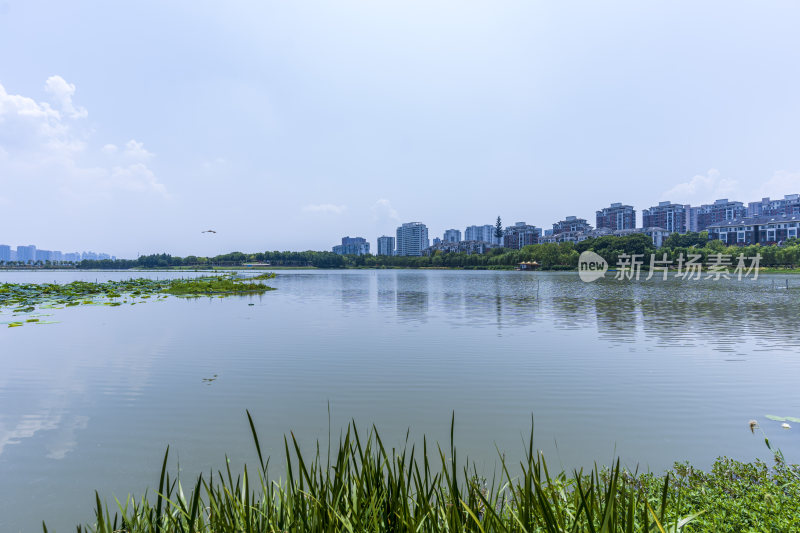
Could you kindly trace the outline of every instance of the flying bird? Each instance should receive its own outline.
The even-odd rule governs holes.
[[[214,230],[209,229],[209,230],[202,231],[201,233],[212,233],[216,234],[217,232]]]

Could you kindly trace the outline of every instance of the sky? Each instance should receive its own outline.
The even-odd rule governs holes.
[[[0,243],[70,251],[95,250],[126,258],[149,253],[212,255],[234,251],[330,249],[344,236],[363,236],[372,243],[408,220],[427,223],[431,239],[449,228],[522,221],[546,228],[570,214],[594,221],[595,211],[616,201],[632,205],[639,211],[664,200],[696,205],[724,198],[746,202],[800,192],[800,3],[793,1],[474,1],[169,1],[76,1],[0,0]]]

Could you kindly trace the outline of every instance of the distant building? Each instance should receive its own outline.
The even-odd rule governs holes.
[[[36,245],[29,245],[27,246],[17,246],[17,261],[28,263],[32,263],[36,261]]]
[[[435,237],[432,242],[433,245],[436,245],[441,243],[442,241],[442,239],[438,237]]]
[[[596,212],[596,229],[607,228],[613,231],[619,230],[632,229],[636,228],[636,211],[632,206],[619,203],[613,203],[608,207]]]
[[[555,235],[566,232],[577,233],[587,233],[592,230],[592,226],[585,219],[572,216],[568,216],[563,220],[553,224],[553,234]]]
[[[705,204],[695,207],[690,207],[689,216],[689,231],[699,232],[704,230],[710,225],[729,220],[739,219],[747,216],[747,209],[742,202],[730,201],[727,199],[720,199],[711,204]]]
[[[0,262],[7,262],[11,261],[11,247],[8,245],[0,245]]]
[[[377,244],[377,255],[393,256],[395,253],[395,237],[387,236],[378,237]]]
[[[423,252],[423,254],[428,256],[432,255],[437,251],[444,253],[465,253],[469,255],[474,254],[484,254],[487,250],[497,247],[489,242],[481,241],[470,241],[448,242],[443,241],[426,248]]]
[[[747,210],[747,217],[786,215],[795,215],[800,214],[800,194],[790,194],[779,200],[772,200],[768,197],[764,198],[759,202],[749,202]]]
[[[369,254],[369,243],[363,237],[358,237],[352,238],[348,236],[342,238],[341,245],[337,245],[333,247],[333,252],[339,255],[365,255]]]
[[[503,238],[503,247],[513,249],[520,249],[524,246],[532,244],[537,244],[542,234],[541,228],[532,225],[528,225],[524,222],[518,222],[513,226],[505,227]]]
[[[70,262],[74,262],[75,263],[80,261],[81,259],[81,254],[77,252],[73,252],[71,253],[65,253],[64,256],[64,261]]]
[[[800,212],[798,214],[750,217],[726,221],[710,225],[707,229],[710,240],[720,240],[729,245],[773,244],[783,242],[789,239],[798,237],[798,228],[800,228]]]
[[[443,242],[457,243],[461,241],[461,231],[456,229],[449,229],[444,231],[444,235]]]
[[[51,261],[51,256],[52,252],[48,250],[38,249],[37,249],[35,253],[36,262],[37,261],[45,262],[47,261]]]
[[[421,256],[423,251],[429,247],[428,229],[425,224],[418,222],[410,222],[403,224],[397,228],[397,239],[396,237],[397,250],[396,255],[401,256]]]
[[[669,201],[662,201],[656,206],[643,210],[643,227],[658,227],[670,232],[685,233],[689,230],[690,212],[690,205],[674,204]]]
[[[464,235],[464,241],[480,241],[495,244],[499,244],[498,239],[494,236],[495,226],[491,225],[485,225],[481,226],[470,226],[466,228]]]
[[[612,235],[620,237],[640,233],[644,234],[651,238],[654,246],[659,249],[670,234],[670,232],[658,227],[651,227],[647,228],[641,228],[621,230],[614,231]]]

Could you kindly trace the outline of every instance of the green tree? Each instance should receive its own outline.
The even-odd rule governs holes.
[[[502,225],[501,218],[502,217],[498,216],[496,221],[494,233],[494,237],[498,240],[498,243],[502,245],[503,230]]]

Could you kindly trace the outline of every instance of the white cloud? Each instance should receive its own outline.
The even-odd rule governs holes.
[[[696,205],[710,203],[717,199],[725,198],[737,193],[738,189],[736,180],[721,177],[719,171],[715,169],[711,169],[704,175],[696,175],[688,181],[677,185],[671,189],[662,194],[661,200],[668,200],[679,203]]]
[[[783,198],[784,195],[800,193],[800,172],[791,172],[784,170],[780,170],[773,173],[773,176],[768,180],[755,192],[755,196],[752,201],[757,201],[764,197],[771,197],[772,199]]]
[[[347,209],[346,205],[325,204],[310,204],[303,207],[303,211],[308,212],[322,213],[329,214],[334,214],[338,215],[343,213]]]
[[[390,201],[386,199],[378,199],[371,208],[375,222],[382,222],[386,221],[397,222],[399,221],[399,216],[397,212],[393,207]]]
[[[144,148],[144,144],[133,139],[130,139],[125,146],[124,155],[129,158],[140,161],[147,160],[151,158],[153,154]]]
[[[153,172],[142,163],[136,163],[125,167],[113,167],[110,174],[110,182],[112,187],[134,192],[154,192],[164,197],[169,197],[165,186],[157,180]]]
[[[50,76],[44,86],[45,91],[52,95],[64,113],[71,118],[86,118],[90,113],[83,107],[76,107],[72,102],[72,97],[75,93],[75,85],[68,83],[60,76]]]
[[[45,85],[45,89],[55,100],[59,105],[61,110],[71,118],[75,119],[80,118],[84,118],[88,116],[88,111],[82,107],[76,107],[73,103],[72,98],[75,93],[76,89],[75,85],[67,83],[61,76],[55,75],[48,78]]]
[[[57,103],[60,111],[45,102],[39,102],[27,96],[11,94],[0,84],[0,175],[4,196],[11,198],[37,197],[45,205],[56,206],[68,201],[72,207],[85,207],[99,201],[123,203],[134,201],[130,196],[130,192],[168,197],[166,187],[145,164],[154,156],[139,141],[132,139],[126,143],[121,153],[115,144],[106,144],[88,151],[92,138],[83,120],[89,114],[84,108],[75,106],[72,100],[76,88],[59,76],[51,76],[44,87]],[[104,156],[98,159],[101,152]]]

